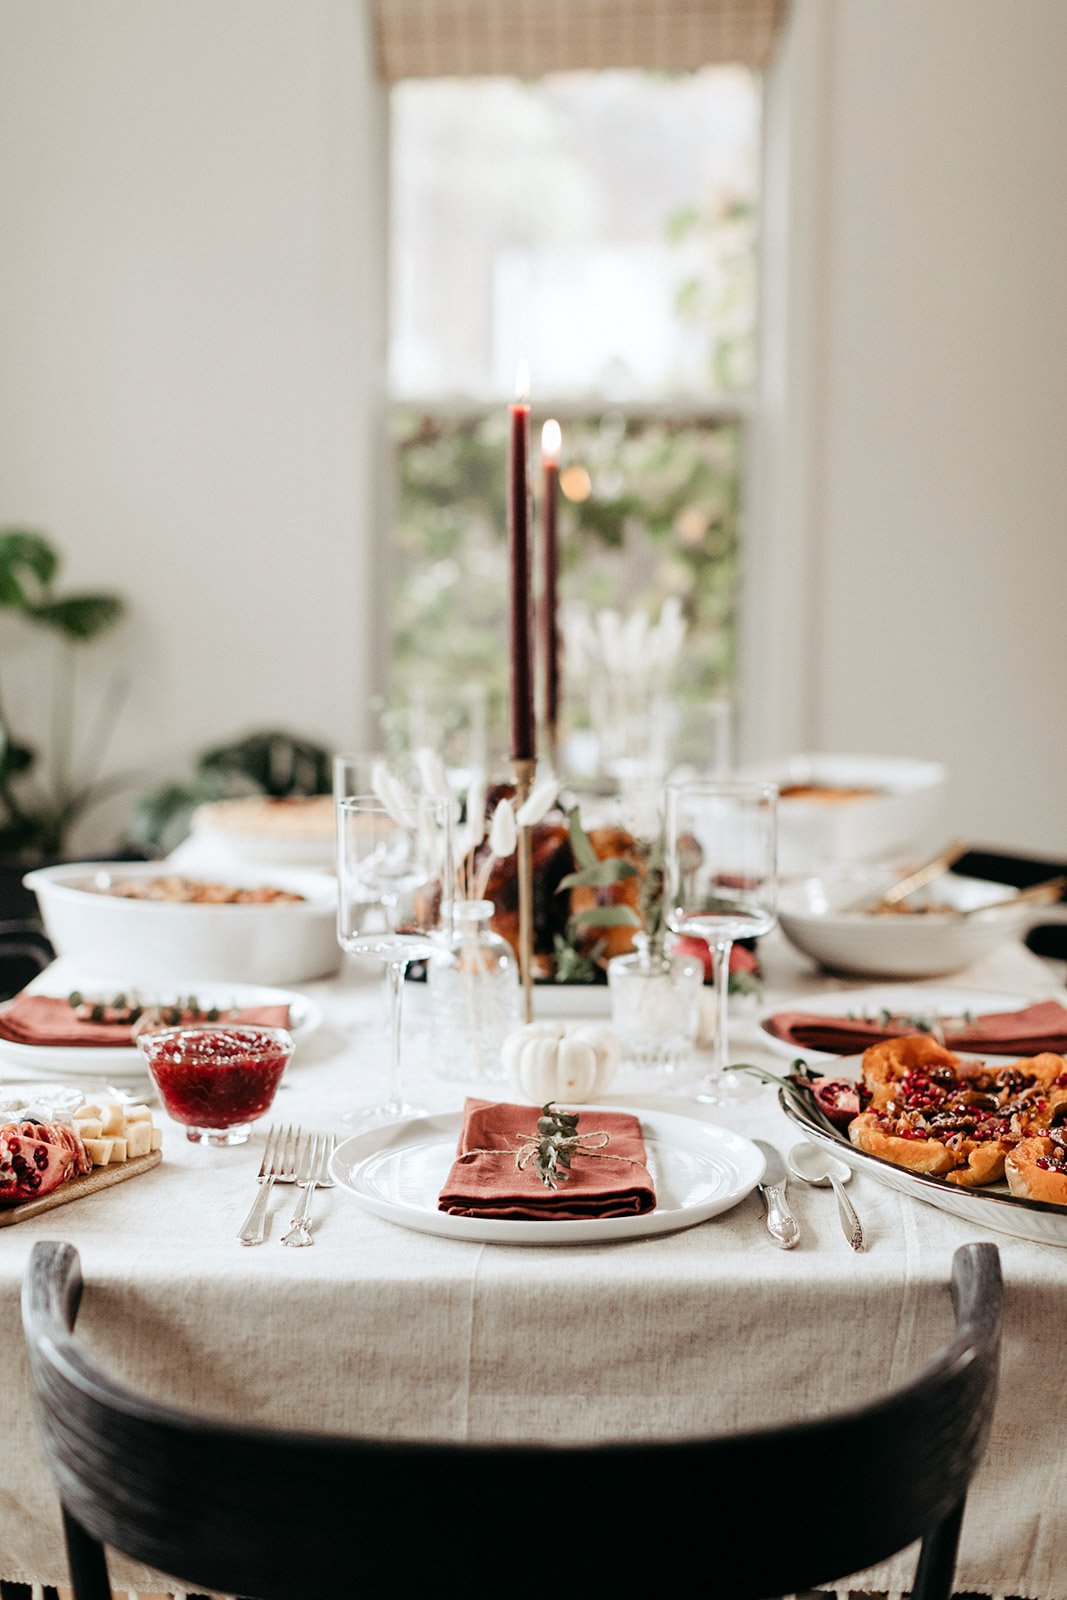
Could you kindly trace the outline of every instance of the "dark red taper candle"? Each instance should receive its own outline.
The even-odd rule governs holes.
[[[507,525],[510,597],[509,612],[509,696],[511,760],[530,760],[536,756],[536,729],[534,705],[534,646],[532,569],[530,541],[529,440],[530,411],[525,363],[521,363],[517,380],[518,399],[509,407],[508,499]]]
[[[544,424],[542,432],[542,548],[541,655],[543,678],[543,712],[548,729],[555,729],[558,722],[560,691],[559,631],[558,616],[558,499],[561,432],[557,422],[550,420]]]

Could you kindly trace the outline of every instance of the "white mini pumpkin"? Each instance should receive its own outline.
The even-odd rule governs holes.
[[[538,1104],[556,1101],[566,1104],[583,1102],[600,1093],[606,1088],[617,1066],[621,1053],[618,1040],[610,1029],[595,1023],[565,1025],[559,1022],[545,1021],[527,1024],[514,1032],[505,1040],[502,1053],[503,1063],[513,1083],[525,1098]]]

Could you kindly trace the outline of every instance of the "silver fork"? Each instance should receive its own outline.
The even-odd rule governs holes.
[[[293,1183],[297,1176],[297,1150],[301,1135],[299,1127],[288,1126],[283,1132],[281,1127],[272,1124],[268,1132],[263,1158],[257,1179],[258,1194],[237,1236],[243,1245],[256,1245],[264,1241],[269,1199],[274,1183]]]
[[[301,1154],[300,1168],[297,1181],[303,1192],[290,1220],[290,1231],[280,1240],[283,1244],[295,1247],[306,1246],[314,1243],[310,1222],[311,1205],[316,1188],[329,1188],[335,1186],[327,1165],[336,1143],[335,1137],[325,1135],[309,1136]]]

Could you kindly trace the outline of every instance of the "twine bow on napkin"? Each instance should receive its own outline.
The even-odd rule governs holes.
[[[437,1204],[450,1214],[536,1220],[557,1220],[642,1214],[655,1208],[655,1189],[648,1168],[639,1119],[621,1111],[597,1113],[595,1130],[579,1132],[579,1113],[560,1111],[551,1101],[541,1109],[468,1099],[457,1156]]]
[[[515,1169],[522,1172],[532,1163],[542,1183],[554,1192],[560,1183],[568,1180],[573,1159],[577,1156],[597,1157],[606,1154],[604,1147],[611,1142],[611,1134],[605,1130],[597,1130],[589,1134],[577,1134],[579,1114],[553,1110],[554,1102],[547,1102],[537,1122],[537,1132],[524,1139],[515,1150]],[[487,1148],[467,1154],[495,1155],[500,1151]],[[615,1159],[633,1160],[629,1156]]]

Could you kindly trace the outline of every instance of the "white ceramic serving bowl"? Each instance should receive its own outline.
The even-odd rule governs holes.
[[[909,758],[834,754],[804,754],[746,766],[741,776],[778,784],[779,788],[801,783],[837,788],[874,790],[871,795],[831,802],[814,798],[784,796],[779,802],[779,870],[785,877],[818,872],[855,862],[883,859],[928,844],[935,848],[940,839],[946,770],[940,763]]]
[[[855,869],[832,875],[816,876],[783,885],[779,908],[780,925],[792,943],[826,967],[842,973],[899,979],[936,977],[959,972],[1040,923],[1067,920],[1067,906],[1004,905],[1018,892],[1010,886],[946,873],[910,898],[909,904],[949,905],[960,911],[982,907],[972,915],[961,916],[952,911],[874,915],[842,909],[868,896],[874,901],[893,879],[892,871],[883,869]]]
[[[124,984],[174,983],[193,978],[283,986],[322,977],[335,972],[341,959],[336,936],[336,881],[327,874],[246,868],[226,874],[226,882],[242,886],[269,884],[304,895],[302,902],[207,905],[157,902],[122,898],[94,891],[93,884],[166,876],[176,870],[166,863],[93,863],[89,862],[33,870],[23,880],[37,897],[47,934],[59,955],[76,958],[88,971],[115,978]]]

